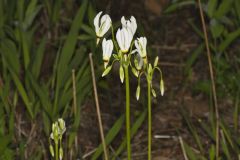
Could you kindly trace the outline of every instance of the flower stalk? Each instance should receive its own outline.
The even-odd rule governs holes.
[[[130,125],[130,95],[129,80],[129,76],[128,65],[124,65],[125,80],[126,94],[126,129],[127,145],[127,150],[128,160],[131,160],[131,140]]]
[[[148,89],[147,88],[148,102],[148,160],[151,160],[152,131],[151,99],[152,94],[156,98],[156,93],[152,85],[152,79],[154,71],[156,70],[160,72],[160,91],[162,96],[164,92],[164,85],[160,68],[158,66],[158,57],[155,58],[154,65],[148,63],[147,54],[147,37],[140,37],[134,40],[134,35],[137,29],[137,25],[136,20],[133,16],[127,21],[124,16],[121,19],[122,27],[118,28],[115,36],[113,27],[108,15],[103,16],[100,21],[100,16],[102,12],[97,14],[97,15],[94,21],[96,33],[96,37],[102,37],[106,33],[109,28],[111,24],[112,40],[107,40],[104,38],[102,42],[103,54],[104,67],[105,69],[102,75],[102,77],[106,76],[110,71],[114,63],[118,61],[120,65],[119,72],[119,76],[122,83],[125,81],[126,101],[126,126],[127,148],[127,159],[131,160],[131,144],[130,121],[130,98],[129,71],[129,67],[134,75],[138,78],[138,84],[136,92],[136,97],[138,101],[140,94],[140,79],[142,75],[145,75],[147,79]],[[132,65],[131,58],[132,54],[134,57],[134,62]],[[113,61],[109,64],[111,56],[113,54]],[[132,49],[134,44],[136,49],[132,50]],[[114,47],[116,52],[112,54]],[[99,29],[103,27],[103,30]],[[134,53],[137,52],[137,54]]]
[[[152,117],[151,112],[152,114],[151,107],[151,81],[149,80],[147,80],[147,91],[148,95],[147,93],[148,97],[148,160],[151,160],[151,154],[152,138]]]

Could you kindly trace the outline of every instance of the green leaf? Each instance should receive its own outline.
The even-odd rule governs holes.
[[[210,29],[213,36],[214,39],[215,37],[215,39],[220,37],[224,30],[224,26],[215,19],[211,19],[210,24]]]
[[[106,145],[109,145],[114,139],[119,132],[123,124],[124,120],[124,117],[126,117],[122,115],[114,124],[112,128],[110,129],[105,138],[105,141]],[[100,144],[94,154],[91,158],[91,160],[97,160],[99,157],[103,152],[103,148],[102,144]]]
[[[82,34],[77,38],[81,41],[86,41],[94,39],[94,37],[90,35],[86,34]]]
[[[235,10],[238,17],[238,21],[240,21],[240,1],[236,0],[233,2],[235,2],[234,7],[235,5]]]
[[[198,58],[201,54],[205,46],[204,43],[199,44],[198,46],[192,53],[187,60],[184,67],[184,72],[185,74],[189,74],[191,67],[193,67],[194,63],[196,62]]]
[[[32,61],[31,68],[32,73],[36,79],[37,77],[38,79],[41,69],[42,61],[44,56],[46,41],[46,37],[44,37],[41,41],[38,48],[37,49]]]
[[[240,36],[240,29],[237,29],[237,30],[227,35],[226,39],[219,45],[219,50],[220,52],[224,52],[231,44],[234,40]]]
[[[146,117],[147,113],[147,109],[145,109],[138,117],[136,121],[134,123],[131,129],[131,139],[134,136],[142,125]],[[125,148],[127,144],[127,141],[126,136],[125,136],[120,145],[114,154],[113,160],[114,159],[116,159],[121,153]]]
[[[16,87],[17,87],[19,93],[24,103],[25,104],[29,114],[30,114],[31,118],[35,117],[33,115],[32,107],[31,109],[32,106],[26,91],[23,85],[17,75],[10,69],[10,72]]]
[[[84,23],[81,27],[81,29],[90,35],[94,38],[95,38],[96,34],[94,30],[92,29],[93,28],[85,24]]]
[[[20,65],[18,54],[18,52],[16,46],[13,42],[14,41],[12,41],[8,39],[3,39],[2,41],[1,39],[0,47],[0,51],[3,57],[6,61],[8,66],[7,67],[11,69],[14,73],[18,74],[19,73]]]
[[[216,153],[215,152],[215,146],[213,145],[212,144],[209,152],[210,160],[214,160],[215,158]]]
[[[102,75],[103,78],[105,76],[111,71],[112,67],[113,66],[108,66],[104,71]]]
[[[223,0],[217,10],[214,15],[214,17],[219,18],[221,18],[227,14],[232,8],[233,0]]]
[[[41,9],[42,8],[39,4],[37,7],[37,3],[38,1],[36,0],[31,0],[29,4],[28,5],[25,15],[25,18],[23,24],[23,29],[26,30],[27,30],[28,27],[30,27],[30,24],[31,26],[34,19],[37,15]]]
[[[209,17],[212,18],[216,9],[218,0],[209,0],[208,3],[207,8],[207,12]]]
[[[44,110],[48,115],[49,116],[53,114],[51,114],[52,112],[51,101],[50,101],[47,91],[44,90],[44,86],[39,86],[38,81],[38,80],[33,77],[30,72],[26,72],[28,73],[26,74],[31,83],[31,86],[33,90],[34,90],[36,94],[39,98]]]
[[[167,14],[171,13],[177,10],[178,9],[182,8],[182,7],[190,5],[194,5],[196,3],[194,1],[190,0],[186,1],[179,2],[177,3],[178,2],[173,2],[173,4],[172,4],[164,10],[164,13]]]
[[[74,53],[77,42],[78,37],[78,33],[80,29],[82,24],[83,24],[83,20],[87,6],[88,2],[87,0],[84,0],[81,5],[81,6],[77,12],[77,13],[72,23],[72,25],[68,34],[61,52],[57,66],[57,72],[56,89],[55,93],[53,115],[57,111],[58,105],[59,92],[62,88],[66,82],[67,78],[66,74],[69,74],[68,69],[66,66],[68,66]]]

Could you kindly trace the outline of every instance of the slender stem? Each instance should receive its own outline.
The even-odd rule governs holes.
[[[100,105],[99,106],[98,96],[96,82],[95,73],[93,64],[92,53],[90,53],[89,56],[91,68],[92,76],[93,85],[94,93],[95,100],[97,113],[98,118],[99,128],[100,133],[103,146],[105,160],[109,160],[108,159],[107,149],[104,137],[104,133],[103,128],[101,116]]]
[[[125,78],[126,94],[126,128],[127,144],[127,150],[128,160],[131,160],[131,140],[130,133],[131,135],[130,130],[130,97],[129,82],[129,78],[128,65],[127,65],[125,66],[124,67]]]
[[[211,58],[211,54],[209,44],[207,31],[205,21],[201,4],[201,0],[198,0],[198,2],[200,14],[202,25],[203,30],[204,34],[206,47],[207,51],[207,55],[208,59],[209,69],[211,80],[212,86],[213,98],[215,111],[216,127],[216,141],[215,139],[216,147],[216,159],[220,158],[219,157],[219,125],[219,113],[217,100],[216,89],[214,75],[213,71],[213,67]]]
[[[151,83],[149,79],[148,81],[148,160],[151,160],[151,148],[152,136],[151,129],[152,125],[151,123],[152,119],[151,114]]]
[[[59,158],[58,147],[58,143],[59,142],[55,143],[55,154],[56,160],[59,160],[58,156]]]

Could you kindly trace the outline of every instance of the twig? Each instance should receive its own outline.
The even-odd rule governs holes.
[[[97,149],[95,149],[91,150],[91,151],[87,153],[82,156],[82,159],[86,159],[86,158],[94,153]]]
[[[205,40],[206,47],[207,51],[207,55],[208,59],[209,67],[210,74],[212,86],[213,97],[215,110],[216,127],[216,159],[218,159],[219,155],[219,114],[217,101],[216,90],[214,77],[213,72],[213,70],[211,58],[211,54],[209,46],[208,37],[206,27],[205,21],[201,4],[201,0],[198,0],[199,9],[201,18],[202,24]]]
[[[96,106],[97,114],[98,118],[99,126],[100,133],[103,146],[104,153],[105,159],[106,160],[108,160],[108,157],[106,145],[104,137],[104,135],[102,123],[101,114],[99,105],[98,96],[96,84],[95,74],[94,69],[92,57],[92,53],[90,53],[89,56],[91,68],[92,76],[92,80],[93,84],[94,94]]]
[[[188,159],[185,148],[183,142],[182,138],[183,137],[179,136],[179,141],[181,145],[182,150],[184,157],[185,160],[189,160]]]

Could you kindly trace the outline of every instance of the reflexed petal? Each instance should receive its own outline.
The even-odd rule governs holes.
[[[131,19],[131,29],[133,36],[135,34],[137,27],[137,25],[136,20],[134,16],[131,16],[130,21]]]
[[[120,29],[119,28],[116,34],[116,38],[119,46],[122,51],[123,49],[123,45],[122,34],[122,30]]]
[[[109,60],[111,56],[113,49],[113,44],[112,40],[107,40],[104,38],[102,43],[103,53],[103,60]]]
[[[101,24],[99,32],[99,36],[102,37],[109,29],[111,25],[111,21],[110,16],[106,14],[107,15],[102,16],[101,20]]]
[[[141,56],[142,58],[146,57],[146,53],[147,55],[146,50],[147,41],[146,37],[140,37],[139,39],[138,37],[136,41],[135,39],[135,46],[138,52]]]
[[[109,40],[109,56],[110,58],[113,50],[113,44],[112,40]]]
[[[126,24],[126,20],[124,16],[122,16],[121,21],[122,25],[125,26]]]
[[[99,31],[99,19],[102,13],[102,11],[101,11],[95,16],[94,20],[94,24],[96,33],[100,32]]]
[[[106,52],[106,39],[104,38],[102,42],[102,45],[103,57]]]

